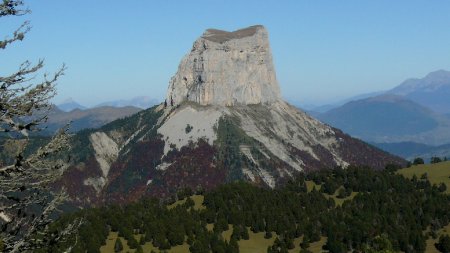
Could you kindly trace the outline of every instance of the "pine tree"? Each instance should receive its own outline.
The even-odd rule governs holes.
[[[272,238],[272,233],[270,232],[266,232],[264,236],[265,239],[269,239]]]
[[[143,250],[142,246],[140,245],[139,244],[135,252],[136,253],[144,253]]]
[[[230,240],[229,247],[230,245],[231,251],[233,253],[239,253],[239,246],[237,242],[236,238],[232,237]]]
[[[441,235],[437,244],[435,245],[437,249],[441,252],[445,253],[449,253],[450,251],[450,236],[448,235]]]
[[[123,249],[123,245],[120,238],[117,238],[114,245],[114,252],[121,252]]]
[[[146,241],[146,235],[142,235],[140,238],[139,243],[141,245],[145,245]]]
[[[310,244],[310,240],[308,235],[306,234],[305,234],[301,243],[300,242],[300,246],[302,249],[306,249],[309,248]]]
[[[243,226],[241,228],[241,238],[244,240],[249,240],[249,235],[247,227]]]

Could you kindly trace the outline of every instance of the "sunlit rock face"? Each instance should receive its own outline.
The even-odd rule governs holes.
[[[194,42],[191,52],[184,57],[179,65],[177,72],[170,81],[166,100],[168,104],[172,103],[177,104],[187,100],[196,102],[202,105],[213,105],[230,106],[240,104],[267,104],[280,100],[280,89],[277,81],[272,59],[267,30],[262,26],[258,25],[235,31],[229,32],[213,29],[206,30],[202,36]]]

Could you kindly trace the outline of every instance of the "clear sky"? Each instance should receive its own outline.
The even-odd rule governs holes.
[[[12,71],[24,60],[36,61],[42,57],[46,60],[46,72],[52,72],[64,62],[68,67],[66,74],[59,82],[57,102],[71,97],[82,104],[90,106],[109,100],[124,99],[142,95],[162,99],[166,91],[169,80],[176,71],[180,60],[190,49],[194,41],[208,28],[216,28],[230,31],[256,24],[262,24],[268,28],[277,76],[284,98],[304,104],[319,104],[331,102],[353,95],[392,88],[407,78],[424,76],[429,72],[440,69],[450,70],[450,1],[425,0],[345,1],[298,0],[288,1],[259,0],[255,1],[207,0],[176,1],[172,0],[151,1],[137,0],[122,1],[114,0],[25,0],[26,5],[32,10],[32,14],[18,18],[2,18],[0,24],[0,36],[4,37],[24,20],[30,20],[33,27],[25,40],[1,52],[0,75],[4,75]]]

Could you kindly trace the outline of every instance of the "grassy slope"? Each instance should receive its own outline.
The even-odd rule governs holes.
[[[399,170],[399,173],[404,176],[410,178],[415,174],[419,179],[422,174],[427,173],[428,179],[432,184],[436,184],[445,183],[447,187],[446,193],[450,194],[450,161],[446,161],[448,162],[444,162],[433,164],[428,164],[412,166],[412,167]]]

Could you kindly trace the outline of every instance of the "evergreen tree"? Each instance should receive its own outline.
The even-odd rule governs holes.
[[[265,232],[264,238],[267,239],[273,238],[272,237],[272,233],[270,232]]]
[[[121,252],[123,249],[123,245],[120,238],[117,238],[114,245],[114,252]]]
[[[418,157],[413,160],[413,165],[415,165],[424,164],[424,160],[422,158]]]
[[[229,248],[232,250],[229,252],[234,253],[239,253],[239,246],[236,239],[237,238],[231,237],[229,245]]]
[[[441,235],[438,242],[435,246],[440,252],[446,253],[450,253],[450,236],[448,235]]]
[[[431,157],[430,162],[432,164],[438,163],[442,162],[442,159],[439,157]]]
[[[241,230],[241,238],[244,240],[249,240],[249,235],[247,227],[243,226],[240,230]]]
[[[137,245],[139,246],[137,247],[135,253],[144,253],[143,249],[141,245]]]
[[[438,187],[439,191],[441,192],[445,192],[447,189],[447,187],[445,183],[440,183]]]
[[[306,234],[305,234],[301,243],[300,242],[300,246],[302,249],[306,249],[309,248],[310,244],[310,240],[308,235]]]

